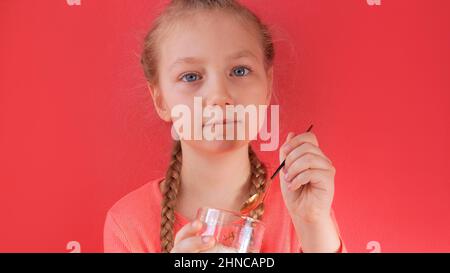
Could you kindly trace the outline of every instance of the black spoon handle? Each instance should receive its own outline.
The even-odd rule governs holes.
[[[270,179],[273,180],[273,179],[278,173],[285,165],[285,160],[283,160],[283,161],[280,165],[276,170],[273,175],[272,175]],[[312,123],[309,128],[308,128],[306,132],[308,132],[312,129],[313,125]]]

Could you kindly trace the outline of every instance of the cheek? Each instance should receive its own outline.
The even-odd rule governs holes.
[[[178,98],[173,98],[171,101],[170,105],[169,103],[169,107],[171,110],[171,116],[173,112],[174,114],[182,112],[187,114],[188,112],[191,117],[192,118],[194,111],[194,105],[193,100],[190,100]]]
[[[161,87],[164,99],[167,105],[171,108],[177,105],[186,105],[190,107],[193,103],[193,99],[191,93],[187,92],[184,90],[180,90],[180,87],[175,84],[170,84],[166,82]]]
[[[239,104],[248,105],[250,104],[259,105],[267,104],[267,96],[269,91],[266,86],[266,85],[261,84],[255,85],[249,86],[238,91],[237,98]]]
[[[191,97],[186,97],[179,94],[180,93],[173,92],[172,94],[168,95],[165,97],[166,101],[170,108],[171,108],[178,105],[185,105],[189,107],[193,105],[193,101]]]

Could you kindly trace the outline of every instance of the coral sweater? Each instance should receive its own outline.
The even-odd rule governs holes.
[[[149,182],[124,196],[111,207],[107,213],[104,228],[104,252],[150,252],[154,253],[161,252],[160,245],[160,238],[161,206],[162,194],[159,187],[164,178],[160,178]],[[260,252],[265,253],[269,252],[272,253],[301,252],[301,248],[300,241],[297,237],[291,218],[285,206],[278,180],[273,182],[265,199],[265,210],[261,220],[265,223],[265,231]],[[190,221],[175,211],[175,222],[174,227],[175,233],[183,226]],[[345,247],[341,239],[341,246],[338,252],[346,252]],[[332,217],[337,227],[336,220],[332,211]]]

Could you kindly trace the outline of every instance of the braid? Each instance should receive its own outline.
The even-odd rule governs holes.
[[[182,163],[182,151],[180,141],[176,141],[172,152],[170,164],[166,174],[163,192],[163,199],[161,205],[162,209],[161,214],[161,230],[160,234],[161,246],[161,252],[167,253],[173,248],[174,238],[175,204],[181,183],[181,177],[180,175]],[[266,167],[259,159],[249,144],[249,156],[251,168],[249,179],[252,184],[251,189],[251,195],[255,193],[262,193],[265,189],[267,174]],[[250,213],[250,217],[260,220],[264,212],[264,204],[262,203]]]
[[[182,163],[182,154],[181,145],[180,141],[176,141],[172,152],[170,164],[166,174],[163,192],[163,197],[161,205],[162,210],[161,213],[161,229],[160,233],[161,245],[161,252],[167,253],[172,249],[174,241],[174,231],[175,211],[176,199],[180,186],[181,182],[180,175]]]
[[[252,184],[251,191],[251,195],[257,193],[262,194],[265,190],[266,186],[267,174],[267,169],[265,165],[259,159],[249,144],[249,157],[251,166],[251,170],[250,179]],[[255,219],[260,220],[264,212],[264,205],[263,201],[260,205],[250,212],[250,217]]]

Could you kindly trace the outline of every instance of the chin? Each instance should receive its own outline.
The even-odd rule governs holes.
[[[205,153],[216,154],[231,152],[231,151],[236,150],[240,148],[245,145],[248,145],[249,141],[247,140],[214,140],[210,141],[206,140],[199,140],[197,141],[186,141],[186,144],[196,149]]]

